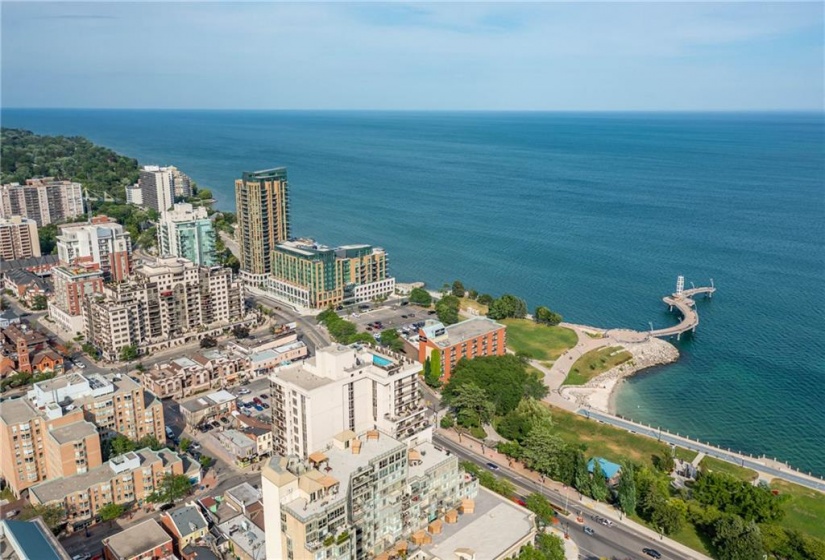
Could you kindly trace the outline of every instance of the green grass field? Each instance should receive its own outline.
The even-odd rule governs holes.
[[[605,372],[615,367],[632,359],[632,354],[618,346],[610,346],[612,347],[601,348],[589,351],[579,358],[573,365],[563,385],[583,385],[592,379]]]
[[[758,478],[758,474],[754,470],[738,466],[732,463],[711,457],[705,456],[700,463],[700,466],[718,473],[725,473],[745,482],[752,482]]]
[[[554,425],[559,436],[566,442],[570,444],[584,443],[587,447],[586,455],[591,456],[599,456],[615,462],[627,459],[637,463],[653,466],[653,455],[663,456],[672,453],[669,446],[653,439],[628,432],[580,415],[550,406]],[[685,460],[691,460],[695,457],[696,453],[686,450],[678,454]]]
[[[564,352],[576,345],[578,338],[574,330],[562,327],[541,325],[526,319],[506,319],[501,322],[507,326],[507,347],[516,352],[525,352],[532,358],[542,361],[554,361]]]
[[[489,308],[485,305],[481,304],[474,300],[464,297],[466,298],[460,298],[460,310],[470,316],[474,315],[468,311],[472,309],[475,311],[475,315],[480,316],[486,316]]]
[[[788,482],[775,479],[770,485],[772,489],[779,491],[780,495],[790,496],[784,506],[786,513],[785,517],[779,524],[790,529],[796,529],[818,539],[825,541],[825,498],[825,494]]]

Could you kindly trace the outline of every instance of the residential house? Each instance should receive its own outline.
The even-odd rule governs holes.
[[[261,421],[253,417],[237,413],[234,417],[239,430],[255,441],[257,448],[257,452],[258,456],[269,455],[273,449],[273,442],[272,425]]]
[[[245,465],[258,459],[258,451],[255,437],[250,437],[245,433],[235,429],[228,429],[222,431],[217,434],[216,438],[229,452],[234,457],[236,462],[240,465]]]
[[[13,293],[15,297],[25,303],[28,307],[32,307],[37,296],[47,297],[52,291],[50,283],[40,276],[36,274],[23,269],[18,269],[9,271],[4,274],[4,281],[3,285],[4,289]]]
[[[188,504],[168,511],[162,515],[160,521],[164,528],[172,535],[174,543],[175,550],[179,553],[191,543],[198,541],[204,538],[208,531],[208,524],[198,506],[193,503]]]

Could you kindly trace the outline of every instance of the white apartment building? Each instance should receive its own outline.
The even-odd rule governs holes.
[[[235,325],[252,321],[245,313],[242,284],[233,277],[231,269],[218,267],[200,267],[188,260],[176,258],[161,258],[137,267],[129,280],[104,287],[103,294],[87,297],[82,304],[87,339],[100,348],[106,360],[116,360],[124,346],[136,345],[142,353],[168,348],[207,336],[217,334]]]
[[[430,534],[440,531],[443,522],[455,523],[459,513],[472,513],[478,489],[477,480],[461,470],[457,458],[437,449],[429,441],[410,446],[376,430],[370,430],[360,435],[348,430],[334,436],[308,456],[273,456],[262,469],[262,490],[265,516],[266,542],[266,558],[290,560],[318,559],[335,560],[360,560],[385,558],[406,540],[425,542]]]
[[[132,249],[131,236],[122,225],[104,215],[93,217],[89,222],[64,225],[60,226],[57,238],[57,248],[59,261],[62,266],[80,265],[102,271],[104,279],[119,282],[125,280],[129,274]]]
[[[143,197],[142,190],[140,184],[136,183],[137,184],[129,185],[125,186],[126,200],[127,204],[131,204],[139,206],[143,206]]]
[[[154,209],[160,212],[168,209],[173,205],[174,199],[174,181],[172,168],[168,167],[160,167],[156,165],[147,165],[142,168],[140,172],[139,183],[142,195],[142,205],[146,207]]]
[[[271,403],[273,420],[274,453],[305,457],[331,440],[336,434],[349,430],[360,433],[368,429],[377,429],[398,439],[408,441],[424,440],[431,438],[427,409],[420,398],[417,377],[421,370],[421,365],[401,355],[391,354],[360,346],[333,345],[317,349],[316,356],[299,363],[284,367],[271,376]]]
[[[205,207],[195,207],[187,203],[174,204],[172,209],[161,212],[161,217],[158,224],[158,243],[160,254],[185,258],[203,266],[214,266],[217,262],[215,251],[215,233]]]
[[[57,180],[52,177],[27,179],[25,186],[15,183],[3,185],[0,191],[0,217],[7,218],[16,215],[33,219],[39,227],[79,216],[84,213],[84,208],[81,183]]]

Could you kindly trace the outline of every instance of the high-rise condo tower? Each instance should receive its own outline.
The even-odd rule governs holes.
[[[237,237],[241,255],[240,260],[241,272],[248,277],[270,274],[272,253],[276,245],[289,239],[289,211],[287,169],[282,167],[254,172],[244,172],[241,179],[235,181],[237,220],[238,224]]]

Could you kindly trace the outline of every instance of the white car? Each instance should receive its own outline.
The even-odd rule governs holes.
[[[238,390],[238,394],[241,395],[247,395],[251,393],[250,389],[242,388]]]

